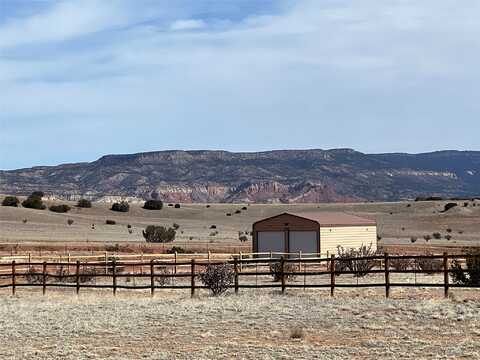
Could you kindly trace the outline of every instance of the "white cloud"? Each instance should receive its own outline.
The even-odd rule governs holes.
[[[41,13],[22,19],[13,19],[0,26],[0,47],[8,47],[26,44],[44,43],[54,41],[61,41],[107,29],[124,24],[130,19],[130,15],[120,6],[120,2],[115,0],[110,1],[94,0],[84,0],[80,1],[66,1],[56,2]]]
[[[176,31],[187,30],[195,30],[202,29],[206,27],[206,23],[202,20],[188,19],[190,20],[178,20],[172,23],[170,27],[170,30]]]
[[[68,123],[82,121],[93,126],[99,121],[110,124],[115,134],[97,134],[107,144],[128,143],[134,136],[142,137],[142,150],[157,149],[157,134],[182,134],[169,138],[166,147],[209,147],[251,150],[273,147],[324,147],[347,146],[369,151],[407,150],[414,151],[438,148],[435,138],[443,138],[443,146],[455,148],[459,137],[465,147],[478,147],[472,128],[479,130],[475,116],[480,110],[476,96],[480,91],[477,60],[480,56],[480,2],[469,2],[460,7],[457,1],[370,0],[358,1],[298,1],[284,13],[265,14],[236,20],[219,18],[203,20],[195,13],[181,12],[158,21],[151,21],[152,13],[166,10],[160,6],[133,17],[124,3],[101,1],[104,10],[93,14],[92,0],[85,3],[59,3],[47,13],[0,26],[0,46],[35,43],[33,54],[12,52],[7,59],[0,58],[0,88],[7,89],[0,99],[0,120],[12,122],[40,121],[51,118],[63,119],[60,127],[69,127]],[[78,39],[83,35],[109,29],[108,35],[95,36],[87,42]],[[55,48],[51,43],[67,38],[67,48]],[[44,28],[42,24],[55,22],[63,26]],[[68,19],[78,13],[79,17],[70,25]],[[441,134],[446,132],[456,134],[446,139]],[[177,31],[207,28],[209,31]]]

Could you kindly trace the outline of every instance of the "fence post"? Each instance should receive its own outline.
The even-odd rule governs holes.
[[[154,283],[154,262],[153,258],[150,262],[150,270],[151,294],[152,298],[154,295],[154,288],[155,290]]]
[[[113,281],[113,294],[115,297],[117,288],[116,270],[116,260],[114,257],[112,264],[112,271],[113,277],[112,275]]]
[[[174,274],[178,273],[177,272],[177,251],[175,251],[174,256]]]
[[[105,275],[109,274],[108,273],[108,259],[107,252],[105,252],[104,255],[105,271]]]
[[[79,294],[80,286],[80,262],[78,259],[76,262],[76,292],[77,296]]]
[[[31,269],[31,254],[29,251],[28,256],[28,271],[32,270]]]
[[[43,295],[45,295],[46,291],[46,273],[47,265],[45,261],[43,263],[42,280],[43,283],[42,290]]]
[[[14,259],[11,264],[12,266],[12,295],[15,295],[16,287],[16,263]]]
[[[242,261],[241,261],[243,257],[243,255],[241,251],[239,251],[240,268],[240,272],[244,271],[243,270]]]
[[[443,254],[443,258],[444,276],[444,297],[447,298],[448,298],[449,288],[449,283],[448,264],[448,257],[447,252],[444,252]]]
[[[191,296],[192,298],[195,294],[195,260],[193,257],[191,260]]]
[[[282,256],[280,260],[281,273],[281,277],[282,295],[283,293],[284,295],[286,286],[285,281],[285,260],[283,256]]]
[[[299,249],[298,256],[299,261],[298,265],[298,269],[299,273],[301,271],[302,257],[302,251],[300,250]]]
[[[385,253],[384,255],[384,259],[385,277],[385,294],[386,298],[389,298],[390,293],[390,289],[389,270],[389,260],[388,253]]]
[[[238,276],[238,260],[235,256],[234,258],[234,280],[235,294],[238,294],[239,287]]]
[[[67,273],[69,276],[70,274],[70,268],[71,256],[69,252],[68,255],[67,259],[68,265],[67,270],[68,268]]]
[[[332,298],[334,296],[335,282],[335,256],[336,255],[332,254],[330,260],[330,267],[331,287],[330,285],[331,294]]]

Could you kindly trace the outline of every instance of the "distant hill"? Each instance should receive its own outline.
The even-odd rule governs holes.
[[[111,201],[123,197],[134,199],[159,198],[168,202],[254,202],[267,203],[370,201],[387,201],[408,199],[426,195],[450,197],[471,197],[480,195],[480,152],[466,151],[447,151],[419,154],[366,154],[349,149],[315,150],[286,150],[250,153],[235,153],[223,151],[167,151],[105,156],[93,162],[5,171],[0,171],[0,193],[24,195],[36,190],[41,190],[53,197],[75,200],[82,196],[101,201]]]

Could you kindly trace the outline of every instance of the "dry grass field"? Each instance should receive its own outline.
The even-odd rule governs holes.
[[[288,291],[286,295],[270,292],[246,291],[237,296],[231,295],[215,298],[203,294],[190,300],[187,293],[161,293],[152,298],[145,294],[121,292],[115,298],[108,293],[86,292],[77,297],[69,292],[53,291],[43,298],[38,292],[23,289],[16,298],[3,293],[0,297],[0,330],[2,334],[1,358],[10,359],[218,359],[370,359],[474,359],[480,357],[480,301],[476,291],[457,291],[450,299],[440,299],[441,290],[410,290],[406,292],[397,289],[393,294],[393,299],[385,300],[380,290],[342,290],[332,299],[324,291]]]
[[[242,243],[239,240],[239,232],[250,231],[253,221],[287,211],[299,212],[316,210],[321,211],[341,211],[376,219],[378,223],[378,230],[381,237],[380,246],[409,248],[414,249],[436,246],[480,246],[480,201],[468,201],[468,206],[464,207],[464,201],[458,201],[459,206],[445,213],[441,213],[446,202],[407,202],[385,203],[331,204],[261,205],[227,204],[212,204],[208,207],[204,204],[182,204],[180,210],[166,205],[162,211],[150,211],[142,209],[139,205],[132,205],[129,213],[120,213],[111,211],[108,204],[94,203],[92,209],[82,209],[74,207],[75,203],[69,203],[73,209],[67,214],[59,214],[48,211],[35,210],[22,208],[0,207],[0,243],[13,245],[42,244],[72,245],[77,244],[124,244],[141,245],[145,244],[141,231],[148,225],[153,224],[170,226],[175,223],[180,225],[174,245],[190,248],[196,244],[211,251],[222,249],[227,250],[226,245],[248,248],[251,242]],[[441,233],[442,239],[436,239],[432,237],[433,232]],[[117,225],[105,225],[107,219],[115,220]],[[132,227],[132,234],[126,229],[129,223]],[[424,235],[430,235],[432,239],[425,241]],[[74,221],[72,225],[67,224],[68,218]],[[213,225],[217,226],[215,230],[209,228]],[[450,236],[450,240],[445,239],[446,234]],[[412,237],[417,239],[413,244]]]

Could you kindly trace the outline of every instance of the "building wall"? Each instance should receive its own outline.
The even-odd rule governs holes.
[[[337,254],[337,246],[340,245],[346,248],[358,248],[362,245],[368,246],[372,243],[372,249],[377,250],[377,230],[376,226],[351,226],[347,227],[320,227],[320,241],[321,253]]]

